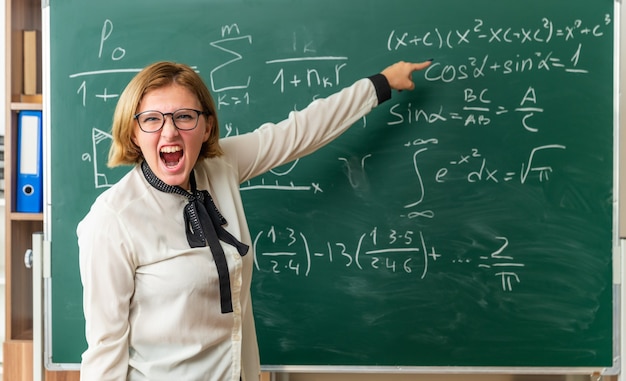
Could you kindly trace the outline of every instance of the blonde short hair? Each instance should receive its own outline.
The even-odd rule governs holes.
[[[186,88],[196,95],[204,112],[215,120],[207,141],[203,143],[200,152],[199,159],[220,156],[222,152],[219,142],[219,129],[214,100],[202,79],[193,69],[186,65],[172,62],[158,62],[146,67],[133,78],[128,84],[121,95],[116,106],[113,118],[112,132],[113,142],[109,152],[108,167],[114,167],[120,165],[132,165],[140,162],[144,159],[140,149],[132,140],[135,129],[135,115],[143,97],[147,92],[173,84],[177,84]]]

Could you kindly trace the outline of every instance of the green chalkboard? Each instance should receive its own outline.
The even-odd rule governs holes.
[[[119,94],[138,69],[158,60],[174,60],[194,66],[217,97],[222,136],[246,133],[267,121],[277,121],[318,97],[326,96],[399,60],[435,59],[432,67],[415,75],[416,91],[398,93],[330,145],[313,154],[241,185],[255,248],[253,300],[263,366],[271,367],[469,367],[476,368],[613,367],[613,288],[615,119],[614,60],[614,1],[529,0],[525,1],[457,0],[244,0],[121,1],[51,0],[49,5],[50,65],[49,175],[50,207],[45,216],[50,229],[51,271],[47,296],[47,364],[78,364],[85,344],[75,227],[95,198],[129,169],[107,169],[110,121]]]

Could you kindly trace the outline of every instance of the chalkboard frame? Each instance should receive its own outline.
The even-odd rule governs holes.
[[[614,366],[609,368],[581,367],[495,367],[447,366],[443,367],[415,366],[363,366],[309,365],[263,366],[264,371],[293,373],[300,372],[339,373],[469,373],[514,374],[591,374],[614,375],[620,374],[621,370],[619,359],[621,355],[621,333],[623,329],[620,323],[622,314],[623,299],[621,287],[621,279],[623,271],[619,249],[621,247],[618,230],[619,222],[618,210],[621,204],[618,199],[620,177],[615,172],[614,191],[615,198],[614,207],[614,273],[613,295],[614,305],[614,325],[613,329],[614,353]],[[56,363],[52,361],[50,327],[52,318],[49,313],[51,305],[50,280],[50,247],[48,238],[44,238],[43,257],[44,281],[44,314],[43,318],[44,328],[44,337],[34,339],[44,341],[44,363],[46,368],[52,370],[78,370],[81,364],[67,363]],[[44,28],[43,32],[44,50],[44,123],[45,137],[50,135],[50,103],[49,62],[50,51],[49,10],[50,4],[46,3],[43,7]],[[615,136],[615,168],[621,168],[618,164],[620,148],[617,139],[619,132],[619,115],[624,114],[624,108],[619,102],[620,84],[615,84],[614,90],[615,108],[614,126]],[[48,215],[50,208],[50,190],[49,183],[45,178],[44,217],[44,237],[51,237],[51,222]],[[620,71],[625,72],[626,64],[616,53],[614,70],[617,78]],[[47,173],[50,173],[50,151],[49,138],[45,148]],[[614,25],[615,36],[619,35],[621,23],[616,21]],[[614,14],[622,13],[619,2],[615,1]],[[619,39],[615,38],[615,46],[619,44]]]

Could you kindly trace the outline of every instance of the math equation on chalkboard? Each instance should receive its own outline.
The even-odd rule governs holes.
[[[358,237],[358,241],[348,244],[341,242],[325,242],[325,246],[318,248],[311,247],[305,235],[290,228],[279,231],[273,226],[268,232],[259,231],[254,240],[255,265],[257,269],[266,268],[274,274],[288,273],[298,276],[308,276],[319,261],[325,261],[347,270],[357,271],[367,269],[386,271],[393,273],[412,274],[418,279],[423,279],[427,276],[430,263],[436,264],[438,260],[446,260],[445,254],[439,253],[435,247],[428,246],[422,232],[389,230],[381,235],[377,228]],[[501,286],[504,291],[513,291],[513,284],[521,282],[517,271],[525,265],[516,261],[513,257],[506,255],[507,237],[495,237],[502,245],[476,259],[474,265],[482,269],[488,270],[501,279]],[[452,259],[454,263],[470,265],[475,260],[469,259]],[[260,248],[270,247],[273,251],[265,251]]]
[[[207,56],[200,60],[193,56],[187,61],[202,75],[215,97],[224,137],[246,133],[267,120],[279,120],[292,111],[350,84],[357,73],[371,74],[398,58],[434,56],[433,65],[415,75],[416,91],[400,93],[355,124],[350,132],[319,152],[274,170],[240,185],[246,207],[255,211],[251,218],[256,270],[274,276],[308,278],[322,268],[354,273],[385,272],[422,281],[437,271],[478,271],[496,279],[496,287],[503,292],[515,292],[538,261],[527,254],[528,240],[539,239],[544,249],[563,241],[555,237],[541,237],[525,225],[529,220],[542,230],[584,219],[572,204],[604,204],[607,199],[591,199],[590,180],[610,176],[610,168],[595,178],[588,174],[606,163],[603,150],[611,148],[611,142],[585,135],[591,126],[605,128],[611,134],[610,112],[611,102],[608,98],[590,106],[589,99],[600,92],[589,88],[589,82],[602,82],[609,62],[597,63],[597,46],[610,45],[614,20],[609,13],[581,15],[577,18],[542,15],[509,23],[484,17],[469,17],[451,26],[445,23],[403,23],[368,32],[369,52],[377,60],[363,68],[363,49],[355,49],[349,42],[333,41],[313,28],[292,25],[269,35],[244,22],[227,23],[203,32]],[[97,48],[97,61],[107,68],[84,67],[67,75],[74,87],[75,101],[87,111],[113,107],[127,80],[141,69],[135,52],[153,48],[124,38],[126,25],[104,16],[90,42]],[[124,174],[105,167],[111,137],[101,119],[89,122],[89,139],[79,157],[89,167],[96,190],[108,188]],[[339,235],[333,225],[304,217],[313,210],[325,216],[324,221],[346,220]],[[461,229],[463,238],[445,236],[456,229]],[[280,212],[292,216],[272,222]],[[258,210],[260,205],[270,205],[269,211]]]

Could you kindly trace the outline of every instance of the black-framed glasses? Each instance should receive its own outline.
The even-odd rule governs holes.
[[[198,110],[185,108],[168,113],[163,113],[159,111],[153,110],[144,111],[135,115],[134,117],[137,121],[141,130],[147,133],[152,133],[157,132],[163,128],[167,114],[171,116],[173,124],[177,129],[186,131],[196,129],[200,115],[209,115],[209,113]]]

